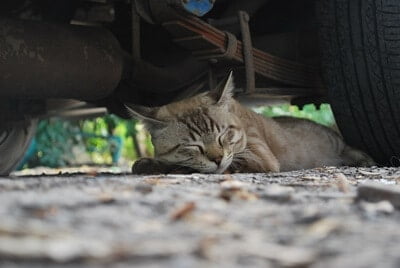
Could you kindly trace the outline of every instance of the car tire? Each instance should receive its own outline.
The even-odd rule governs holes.
[[[396,0],[319,0],[316,9],[319,26],[322,71],[325,83],[328,89],[330,101],[338,125],[346,141],[351,145],[368,152],[378,164],[400,166],[400,1]]]
[[[16,168],[22,159],[24,155],[30,144],[31,140],[35,133],[37,122],[36,120],[29,120],[31,121],[15,122],[0,125],[0,175],[7,175]]]

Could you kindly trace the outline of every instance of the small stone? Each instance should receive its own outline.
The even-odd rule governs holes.
[[[342,173],[337,173],[335,177],[336,177],[336,180],[337,186],[340,192],[346,193],[350,192],[349,182],[348,181],[346,176]]]
[[[247,189],[227,188],[222,188],[220,193],[219,196],[220,197],[225,200],[227,201],[236,200],[234,199],[250,201],[257,200],[258,198],[258,196],[257,195],[253,193],[248,191]]]
[[[322,212],[318,207],[314,206],[308,206],[302,210],[298,211],[296,211],[295,215],[297,215],[297,219],[296,222],[298,223],[305,224],[309,224],[315,222],[319,220],[323,217],[323,213]]]
[[[363,200],[371,202],[377,202],[385,200],[390,201],[395,208],[400,208],[400,186],[392,185],[384,185],[376,183],[364,183],[358,187],[357,192],[357,200]]]
[[[341,224],[339,220],[332,218],[324,218],[319,220],[314,223],[309,227],[308,232],[311,235],[315,238],[322,239],[334,232],[340,230]]]
[[[309,249],[296,247],[287,246],[283,246],[275,244],[269,244],[253,245],[249,244],[241,250],[252,256],[255,256],[269,260],[277,264],[276,267],[308,267],[317,260],[317,254],[313,251]]]
[[[216,243],[218,239],[215,237],[203,237],[198,243],[198,247],[194,250],[194,254],[199,257],[205,259],[212,259],[211,250],[210,250],[212,246]]]
[[[101,203],[106,204],[110,204],[116,202],[116,200],[113,195],[112,195],[109,193],[102,193],[98,195],[97,194],[97,198]]]
[[[52,206],[48,206],[50,207],[39,208],[32,211],[31,214],[35,217],[44,219],[42,218],[44,218],[56,216],[56,215],[58,212],[58,211],[57,207]]]
[[[263,198],[279,201],[287,201],[291,200],[295,191],[293,187],[286,186],[282,186],[277,184],[274,184],[267,186],[263,193],[260,194],[260,197]]]
[[[134,189],[139,192],[143,194],[147,194],[153,191],[153,189],[152,185],[143,183],[140,183],[136,185]]]
[[[231,176],[225,175],[226,180],[224,180],[220,183],[221,187],[221,191],[219,195],[221,198],[227,201],[230,201],[234,199],[245,200],[249,201],[258,199],[258,196],[247,189],[246,188],[248,185],[238,180],[234,180],[229,178]]]
[[[376,203],[372,203],[364,201],[361,201],[359,204],[360,207],[367,215],[372,216],[376,216],[380,214],[392,214],[394,211],[395,210],[393,205],[388,201],[384,200]]]
[[[245,185],[243,182],[236,180],[229,179],[221,182],[221,184],[220,184],[223,189],[236,190],[242,189]]]

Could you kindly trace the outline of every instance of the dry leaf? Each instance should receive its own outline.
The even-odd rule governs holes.
[[[172,220],[180,220],[190,214],[196,207],[195,203],[193,202],[188,202],[181,207],[177,209],[177,210],[173,212],[171,216]]]

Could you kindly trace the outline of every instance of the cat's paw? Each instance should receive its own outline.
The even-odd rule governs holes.
[[[365,167],[369,167],[374,166],[377,164],[375,162],[369,155],[362,151],[348,147],[344,150],[344,151],[342,155],[344,160],[344,165],[350,166]]]
[[[143,174],[147,175],[152,174],[161,174],[168,173],[169,170],[166,165],[157,160],[149,158],[141,158],[134,163],[132,167],[132,173],[135,174]]]
[[[174,165],[166,164],[158,160],[150,158],[141,158],[134,163],[132,167],[132,173],[135,174],[149,175],[152,174],[171,174],[169,173],[178,174],[190,174],[195,172],[195,170],[191,169],[191,168]]]

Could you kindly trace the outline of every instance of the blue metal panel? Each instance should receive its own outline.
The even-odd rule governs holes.
[[[197,16],[203,16],[213,8],[214,1],[212,0],[182,0],[182,2],[184,9],[188,12],[193,14]]]

